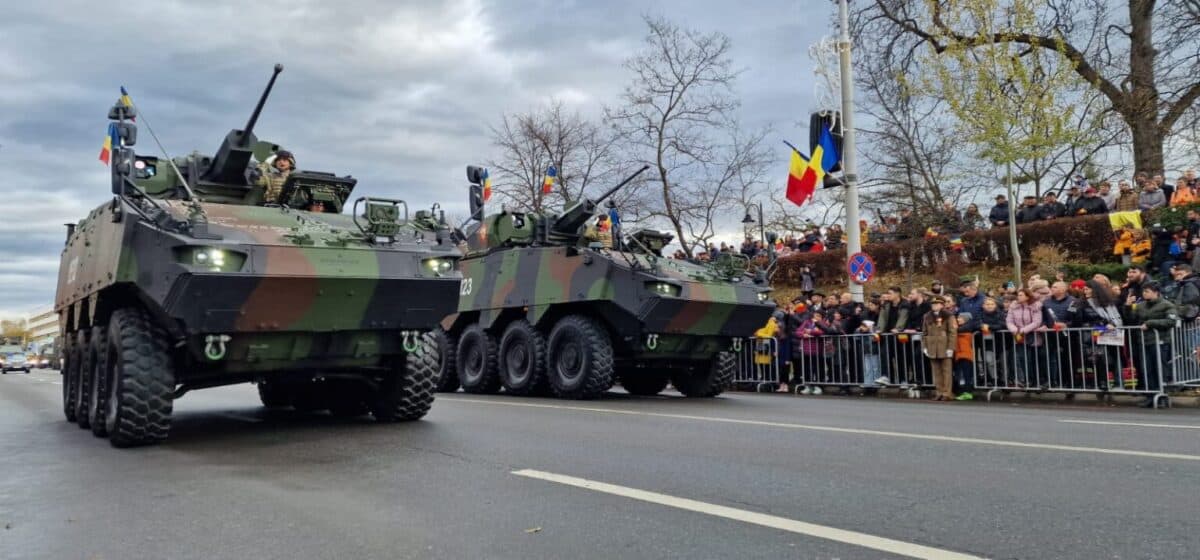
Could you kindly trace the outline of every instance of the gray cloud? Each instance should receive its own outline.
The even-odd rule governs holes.
[[[737,88],[744,101],[743,120],[749,125],[774,124],[779,137],[801,138],[795,123],[805,120],[812,96],[807,45],[826,33],[828,3],[776,0],[742,3],[670,0],[649,5],[629,0],[604,2],[451,0],[447,2],[359,0],[334,3],[309,0],[242,2],[229,1],[127,0],[117,6],[73,0],[14,4],[0,23],[0,126],[0,318],[52,302],[64,223],[76,221],[107,198],[107,170],[96,159],[106,123],[104,116],[122,84],[128,86],[144,116],[173,154],[214,150],[228,129],[242,126],[275,61],[287,67],[258,126],[258,134],[295,150],[302,167],[358,176],[362,194],[399,196],[419,208],[438,201],[455,213],[464,206],[462,166],[489,158],[488,126],[504,112],[523,111],[556,97],[592,115],[615,100],[627,80],[620,62],[641,45],[643,13],[664,14],[688,26],[725,32],[733,38],[736,63],[745,69]],[[156,151],[143,125],[138,151]],[[805,19],[815,9],[819,20]]]

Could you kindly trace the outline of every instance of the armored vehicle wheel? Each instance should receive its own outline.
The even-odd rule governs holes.
[[[258,384],[258,392],[263,406],[269,409],[276,409],[285,408],[291,406],[292,400],[292,393],[291,388],[279,382],[263,381]]]
[[[498,372],[498,346],[494,337],[490,335],[478,324],[472,324],[465,329],[459,339],[456,351],[456,363],[460,383],[464,391],[468,393],[491,394],[497,393],[501,387],[501,381]]]
[[[77,332],[76,339],[77,354],[80,356],[77,377],[77,389],[75,393],[75,422],[80,429],[90,429],[89,408],[91,400],[92,382],[91,372],[93,367],[89,341],[91,330],[85,329]]]
[[[97,437],[107,437],[107,429],[105,417],[108,404],[109,384],[108,335],[107,326],[98,326],[93,328],[89,348],[89,362],[91,366],[88,373],[91,379],[91,389],[88,410],[89,422],[92,433]]]
[[[667,373],[654,371],[643,368],[630,368],[620,371],[620,381],[623,388],[632,395],[645,396],[655,396],[665,389],[669,382],[669,377]]]
[[[155,443],[166,438],[170,428],[175,379],[165,334],[154,328],[144,313],[131,307],[114,311],[109,324],[108,340],[110,391],[107,411],[105,417],[110,443],[116,447],[129,447]]]
[[[716,355],[709,365],[679,370],[671,374],[671,383],[679,392],[688,397],[715,397],[728,388],[734,378],[736,367],[736,357],[730,352],[721,352]]]
[[[374,417],[380,422],[391,422],[415,420],[422,418],[430,409],[435,397],[438,372],[438,356],[436,339],[432,333],[427,333],[422,336],[421,343],[415,351],[406,355],[403,361],[395,364],[382,380],[376,393],[368,404]]]
[[[66,333],[63,351],[63,368],[62,391],[64,416],[68,422],[75,422],[76,409],[75,405],[76,393],[78,389],[78,380],[79,360],[75,350],[74,333]]]
[[[529,395],[538,392],[538,387],[547,383],[546,376],[546,341],[544,336],[525,320],[517,320],[509,325],[501,338],[499,348],[499,375],[506,392],[516,395]]]
[[[455,338],[443,329],[439,328],[434,331],[438,346],[440,361],[437,388],[437,392],[456,392],[460,386],[456,364],[457,345]]]
[[[610,338],[604,328],[591,318],[579,315],[571,315],[559,320],[550,333],[548,379],[555,396],[567,399],[588,399],[598,397],[613,385],[613,352]]]

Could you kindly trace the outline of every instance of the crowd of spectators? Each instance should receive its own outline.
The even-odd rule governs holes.
[[[1189,263],[1171,265],[1169,282],[1155,282],[1144,267],[1132,266],[1120,283],[1100,274],[1087,279],[1068,280],[1061,272],[1053,281],[1032,276],[1022,289],[1011,283],[982,291],[976,279],[963,279],[955,294],[939,281],[907,292],[894,287],[870,296],[864,303],[855,303],[849,293],[819,293],[810,280],[802,285],[803,294],[790,302],[784,302],[761,334],[776,337],[782,358],[792,363],[780,371],[792,371],[792,379],[785,379],[779,390],[799,389],[802,394],[821,394],[820,386],[806,386],[799,372],[823,363],[833,364],[837,351],[827,341],[830,336],[854,334],[923,335],[924,361],[937,387],[936,400],[969,400],[973,398],[976,338],[1008,336],[1016,356],[999,362],[1011,366],[1018,386],[1035,389],[1046,384],[1050,377],[1031,374],[1018,358],[1065,367],[1070,344],[1048,344],[1049,337],[1062,336],[1063,329],[1140,329],[1141,335],[1135,353],[1146,370],[1142,383],[1156,384],[1168,360],[1169,333],[1179,321],[1192,322],[1200,313],[1200,278]],[[915,372],[902,364],[915,362],[891,354],[906,351],[874,344],[874,352],[881,358],[867,363],[870,351],[860,348],[844,353],[845,367],[855,371],[864,385],[895,385],[908,390]],[[1112,389],[1121,389],[1119,371]],[[1189,341],[1192,350],[1200,341]],[[1142,404],[1153,406],[1153,398]]]
[[[1115,192],[1110,181],[1103,181],[1094,186],[1081,175],[1074,176],[1065,190],[1047,192],[1040,198],[1030,195],[1024,196],[1010,218],[1010,203],[1004,194],[994,196],[994,204],[985,215],[974,202],[960,212],[952,202],[945,202],[941,209],[918,218],[911,209],[903,209],[895,216],[881,216],[876,223],[860,220],[861,243],[895,241],[937,235],[957,234],[979,229],[1007,227],[1011,218],[1018,224],[1080,216],[1132,211],[1145,211],[1168,206],[1180,206],[1200,202],[1200,182],[1194,169],[1188,169],[1171,186],[1162,175],[1137,174],[1132,181],[1118,180]],[[777,239],[773,248],[776,256],[841,249],[846,244],[846,233],[838,223],[824,228],[810,222],[797,234],[790,234]],[[769,253],[771,248],[763,241],[748,235],[742,244],[714,243],[695,255],[695,260],[708,261],[722,253],[737,253],[752,259]],[[673,257],[680,259],[687,258],[682,251],[677,251]],[[1189,242],[1185,240],[1185,250],[1190,250]]]

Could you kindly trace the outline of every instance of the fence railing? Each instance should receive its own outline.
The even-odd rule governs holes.
[[[954,393],[983,393],[989,400],[996,395],[1016,392],[1039,393],[1138,395],[1153,397],[1155,407],[1168,404],[1167,392],[1200,386],[1200,362],[1194,352],[1200,345],[1200,324],[1193,322],[1165,331],[1140,327],[1061,329],[1040,331],[1023,335],[1005,331],[961,333],[954,346],[953,381]],[[934,387],[932,367],[924,352],[921,333],[863,333],[789,339],[750,339],[739,355],[739,370],[734,382],[738,387],[760,390],[788,382],[793,388],[828,386],[871,389],[896,386],[914,396]]]

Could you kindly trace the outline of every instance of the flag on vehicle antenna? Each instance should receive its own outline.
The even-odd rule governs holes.
[[[484,169],[482,175],[482,198],[484,202],[487,202],[490,198],[492,194],[492,188],[491,184],[490,177],[488,170]]]
[[[553,190],[553,188],[558,170],[552,165],[547,169],[542,186],[542,194],[550,194]]]
[[[99,154],[99,160],[106,165],[110,164],[111,156],[111,152],[113,147],[116,142],[116,134],[117,136],[116,123],[110,122]]]
[[[121,96],[119,100],[123,106],[128,108],[132,108],[133,106],[130,96],[129,96],[125,87],[121,86],[120,88]],[[131,116],[130,120],[136,122],[136,116]]]

